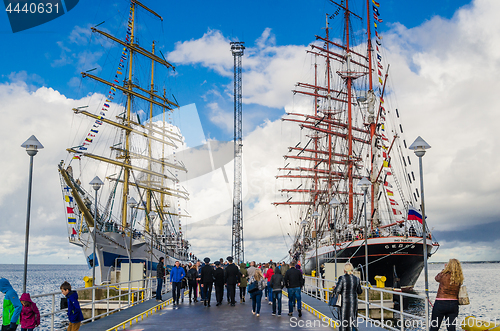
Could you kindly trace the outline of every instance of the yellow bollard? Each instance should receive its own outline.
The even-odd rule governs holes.
[[[312,277],[316,277],[316,270],[312,270],[311,275]]]
[[[384,288],[385,286],[386,277],[384,276],[375,276],[376,284],[377,288]]]
[[[85,288],[88,288],[93,286],[93,278],[91,277],[85,276],[83,279],[85,283]]]

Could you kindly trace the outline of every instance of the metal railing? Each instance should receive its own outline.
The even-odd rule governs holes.
[[[358,303],[365,303],[365,315],[361,314],[359,316],[372,325],[377,326],[396,331],[404,331],[405,326],[412,326],[413,329],[419,329],[428,330],[429,322],[429,315],[424,313],[424,317],[409,313],[403,311],[403,299],[413,298],[423,300],[425,304],[425,312],[428,312],[428,301],[424,295],[420,295],[393,291],[382,288],[370,287],[362,285],[365,295],[365,300],[358,299]],[[302,292],[310,296],[327,303],[332,293],[336,283],[335,281],[308,276],[304,276],[305,282]],[[399,310],[393,309],[384,305],[383,293],[388,293],[394,296],[399,296]],[[397,328],[393,326],[391,322],[384,321],[384,311],[392,312],[399,314],[399,319],[396,324]],[[381,316],[381,320],[376,320],[369,317],[369,309],[380,309]],[[369,291],[375,291],[380,292],[380,301],[369,301]],[[387,303],[387,299],[384,301]],[[416,322],[421,324],[416,324]]]
[[[91,287],[71,289],[78,292],[91,290],[91,300],[79,297],[80,306],[83,310],[87,309],[91,310],[91,317],[83,320],[82,323],[89,322],[146,301],[153,298],[153,290],[156,291],[157,283],[156,278],[147,278],[140,280],[135,280],[110,284],[105,284]],[[60,290],[56,292],[41,294],[31,296],[32,300],[51,298],[51,308],[49,312],[41,314],[42,324],[45,324],[45,319],[50,318],[48,327],[51,331],[60,330],[65,330],[66,327],[60,328],[56,328],[55,316],[67,312],[67,309],[60,309],[60,307],[56,307],[56,298],[64,298]],[[105,298],[99,300],[95,300],[97,290],[105,290],[106,294]],[[172,289],[168,281],[162,288],[162,295]],[[100,314],[96,315],[96,309],[105,309],[106,311]],[[110,296],[110,290],[115,294],[117,290],[119,294]]]

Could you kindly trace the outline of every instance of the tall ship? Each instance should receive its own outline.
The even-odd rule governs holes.
[[[400,117],[404,113],[395,108],[395,92],[388,83],[389,67],[385,60],[382,35],[377,30],[382,21],[383,6],[375,0],[351,1],[331,1],[333,13],[326,15],[326,26],[307,52],[311,59],[310,81],[296,83],[294,91],[294,108],[283,117],[284,125],[300,125],[301,133],[296,141],[291,141],[282,166],[277,175],[280,197],[274,204],[283,212],[290,213],[294,222],[293,244],[289,252],[290,258],[299,261],[307,273],[316,269],[318,264],[351,262],[360,272],[362,280],[375,284],[375,276],[386,276],[388,286],[406,288],[414,286],[424,266],[424,254],[432,255],[439,246],[428,229],[424,240],[418,183],[412,168],[412,162]]]
[[[179,107],[166,82],[172,77],[173,65],[166,60],[154,41],[146,41],[151,32],[146,29],[149,22],[137,22],[137,17],[143,17],[147,20],[163,20],[161,16],[137,0],[131,0],[129,13],[121,23],[122,35],[114,36],[104,29],[92,27],[92,37],[106,47],[108,66],[99,69],[101,77],[94,75],[95,68],[82,73],[83,80],[90,80],[97,90],[105,93],[95,93],[87,98],[88,104],[73,109],[76,136],[71,146],[67,148],[68,156],[58,166],[66,216],[69,242],[82,248],[89,267],[93,268],[95,263],[95,285],[111,281],[113,272],[121,269],[123,263],[142,263],[146,275],[154,275],[160,257],[165,257],[165,266],[170,269],[176,261],[186,262],[195,258],[183,231],[181,219],[188,216],[185,205],[190,195],[177,178],[188,171],[176,154],[186,148],[182,134],[174,122],[174,111]]]

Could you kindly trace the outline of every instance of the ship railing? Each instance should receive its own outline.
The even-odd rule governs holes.
[[[84,319],[81,324],[87,323],[125,309],[154,298],[153,293],[157,287],[157,281],[156,277],[151,277],[142,279],[95,286],[72,289],[74,291],[80,292],[79,297],[79,301],[81,309],[90,313],[84,313]],[[66,330],[67,326],[60,322],[56,322],[56,316],[61,317],[65,320],[67,320],[66,316],[67,308],[61,309],[57,306],[56,301],[64,297],[60,291],[50,293],[31,295],[31,299],[51,299],[51,308],[49,312],[41,313],[42,326],[46,327],[52,331],[61,330]],[[171,285],[167,281],[162,288],[162,294],[171,291]],[[96,300],[96,293],[101,290],[101,296],[105,290],[106,296],[102,299]],[[87,295],[81,295],[83,291],[90,294],[88,300],[86,300]],[[47,324],[45,319],[51,318]],[[105,311],[100,314],[99,311]]]
[[[424,302],[425,308],[425,312],[429,311],[428,302],[425,296],[416,294],[394,291],[388,289],[362,285],[364,292],[364,300],[358,298],[358,303],[363,303],[365,307],[363,315],[360,310],[359,316],[365,321],[366,325],[381,327],[389,330],[398,331],[403,331],[408,328],[415,330],[429,330],[429,315],[421,316],[409,313],[404,311],[404,306],[403,302],[412,298]],[[323,302],[327,303],[332,295],[336,282],[337,281],[308,276],[304,276],[305,280],[305,284],[302,289],[302,292]],[[384,299],[384,293],[392,294],[394,298],[399,297],[399,310],[387,307],[388,299]],[[377,309],[380,313],[380,320],[370,318],[369,309]],[[391,312],[399,315],[399,319],[384,319],[384,311]],[[381,299],[369,300],[369,292],[378,292],[375,296]]]

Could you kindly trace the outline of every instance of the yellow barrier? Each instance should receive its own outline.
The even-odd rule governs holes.
[[[338,322],[318,311],[312,307],[303,302],[302,301],[302,306],[303,308],[311,313],[318,318],[323,322],[328,322],[328,325],[332,326],[336,329],[338,328],[339,324]],[[286,291],[282,291],[283,295],[287,296],[288,298],[288,294]]]
[[[135,316],[111,328],[106,330],[107,331],[118,331],[120,327],[121,328],[125,329],[128,323],[131,327],[134,319],[136,323],[139,323],[139,318],[144,321],[144,315],[146,315],[146,317],[152,316],[152,314],[159,310],[163,309],[166,305],[170,305],[173,301],[173,299],[171,298],[147,310],[142,313]],[[184,291],[184,295],[188,294],[188,291]]]

